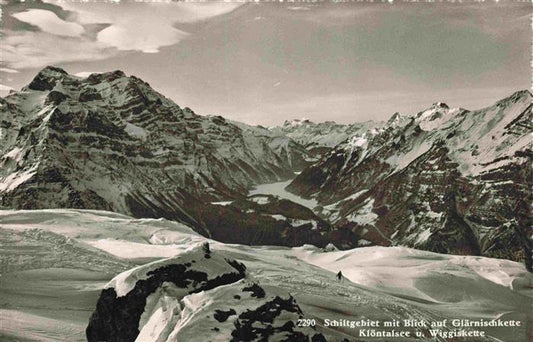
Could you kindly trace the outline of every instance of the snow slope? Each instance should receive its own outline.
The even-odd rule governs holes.
[[[468,256],[451,256],[404,248],[371,247],[327,252],[309,245],[295,248],[242,246],[225,244],[205,239],[184,225],[161,219],[136,219],[123,215],[101,211],[59,210],[0,211],[0,230],[3,235],[15,234],[17,243],[29,242],[33,249],[46,241],[32,239],[24,234],[31,232],[59,235],[79,248],[78,254],[69,261],[69,254],[48,253],[50,259],[56,254],[60,271],[49,272],[51,265],[37,262],[12,268],[3,268],[0,287],[5,295],[0,336],[22,337],[23,332],[11,328],[23,319],[28,329],[41,332],[30,336],[34,340],[83,341],[84,336],[58,338],[62,329],[82,333],[91,312],[96,306],[95,288],[102,289],[109,280],[91,280],[85,264],[76,264],[83,254],[105,253],[108,264],[99,263],[94,272],[108,268],[115,273],[129,265],[151,263],[128,271],[109,283],[106,287],[130,288],[137,276],[164,265],[178,264],[185,260],[203,258],[193,246],[208,240],[213,258],[205,260],[203,271],[211,272],[211,260],[218,264],[225,259],[238,261],[246,266],[246,275],[243,282],[185,296],[181,301],[173,300],[171,284],[161,288],[152,296],[141,323],[141,336],[165,336],[164,341],[172,341],[181,334],[191,341],[220,336],[228,336],[235,327],[233,323],[245,310],[254,310],[279,296],[283,301],[293,297],[295,304],[301,309],[303,317],[317,319],[317,331],[306,330],[307,334],[322,333],[329,342],[338,340],[379,341],[384,339],[367,339],[359,337],[359,328],[324,326],[325,319],[369,319],[384,320],[413,318],[431,320],[462,318],[470,319],[504,317],[526,321],[531,299],[530,285],[533,279],[521,264],[505,260]],[[31,303],[21,300],[31,278],[38,286],[51,281],[61,285],[48,301],[44,301],[45,293]],[[519,342],[527,340],[525,329],[487,329],[492,341]],[[263,299],[242,295],[242,288],[256,283],[267,293]],[[75,305],[84,307],[76,320],[61,313],[61,307]],[[236,313],[221,323],[212,314],[217,310],[228,312],[233,308]],[[6,239],[2,238],[2,265],[16,250],[7,248]],[[276,324],[297,319],[289,311],[287,316],[279,316]],[[335,275],[341,269],[347,280],[337,283]],[[173,335],[161,332],[171,329],[180,333]],[[241,291],[241,300],[235,301],[236,292]],[[56,244],[60,249],[64,242]]]

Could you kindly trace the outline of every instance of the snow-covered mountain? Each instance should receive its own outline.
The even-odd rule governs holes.
[[[355,135],[338,145],[318,162],[306,169],[286,189],[309,198],[315,198],[321,206],[322,214],[338,227],[348,227],[367,243],[383,245],[403,245],[443,253],[482,255],[526,261],[530,267],[530,253],[532,246],[528,231],[533,223],[530,209],[532,181],[531,170],[532,94],[527,90],[517,92],[487,108],[473,111],[450,107],[440,102],[415,115],[402,118],[396,114],[384,127]]]
[[[103,209],[140,217],[163,217],[180,220],[205,229],[201,216],[207,212],[211,201],[243,197],[253,184],[292,178],[294,173],[306,166],[307,150],[289,138],[242,124],[236,125],[219,116],[199,116],[188,108],[182,108],[155,91],[145,82],[133,76],[128,77],[121,71],[90,75],[87,79],[73,76],[58,68],[48,67],[39,72],[28,86],[0,100],[0,202],[4,207],[29,209],[42,208],[70,208]]]
[[[295,119],[293,120],[286,120],[282,126],[276,126],[268,128],[271,132],[289,137],[300,144],[304,146],[309,150],[319,155],[331,149],[348,138],[354,135],[363,133],[369,130],[383,126],[384,122],[377,122],[371,121],[349,124],[341,124],[331,121],[327,121],[319,123],[315,123],[307,119]]]
[[[470,339],[477,342],[486,341],[522,342],[528,340],[528,331],[532,275],[520,263],[483,257],[446,255],[400,247],[367,247],[337,252],[334,247],[323,249],[308,245],[294,248],[267,246],[254,247],[222,243],[205,238],[183,224],[163,219],[139,219],[106,211],[63,209],[42,210],[0,210],[1,270],[0,340],[72,342],[94,340],[151,342],[156,341],[252,341],[269,334],[269,341],[392,341],[389,337],[365,337],[371,329],[391,333],[395,330],[410,331],[411,337],[393,339],[401,341],[450,341],[443,337],[431,337],[430,327],[413,328],[383,327],[383,322],[411,320],[430,322],[460,320],[479,321],[496,319],[521,321],[521,327],[454,327],[449,324],[437,330],[446,333],[482,330],[487,336]],[[304,327],[298,319],[314,320],[314,327]],[[341,269],[346,279],[338,282],[334,276]],[[368,321],[382,322],[380,327],[363,326]],[[421,332],[424,337],[414,337],[415,330]]]

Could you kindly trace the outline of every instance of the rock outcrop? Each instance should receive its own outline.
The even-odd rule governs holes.
[[[192,246],[189,250],[175,257],[158,261],[129,270],[115,277],[103,290],[86,331],[88,342],[105,341],[111,342],[144,341],[208,341],[213,340],[236,341],[268,340],[285,341],[325,341],[324,336],[309,327],[297,327],[297,320],[305,316],[292,296],[282,290],[273,288],[266,290],[252,280],[247,278],[246,267],[239,262],[225,258],[222,252],[212,252],[205,244]]]

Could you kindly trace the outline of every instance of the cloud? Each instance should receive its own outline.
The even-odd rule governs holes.
[[[0,45],[0,51],[4,63],[11,68],[17,69],[30,68],[39,68],[46,65],[55,64],[63,62],[79,61],[98,60],[116,55],[116,51],[111,49],[103,43],[96,42],[84,37],[79,38],[67,37],[60,37],[44,32],[20,31],[8,31]]]
[[[80,24],[65,21],[61,19],[54,13],[47,10],[35,9],[32,9],[17,13],[11,15],[20,21],[36,26],[45,32],[60,36],[76,37],[84,33],[84,28]]]
[[[228,3],[147,3],[125,2],[121,4],[88,2],[83,3],[47,1],[58,6],[68,14],[68,22],[62,19],[53,11],[38,9],[29,9],[12,14],[13,17],[28,24],[38,27],[40,31],[28,31],[4,29],[0,45],[0,52],[5,66],[10,69],[37,68],[51,64],[104,59],[115,56],[123,51],[140,51],[146,53],[157,53],[161,47],[177,44],[189,34],[174,27],[175,23],[187,23],[199,21],[230,12],[242,4]]]
[[[172,45],[177,43],[189,34],[172,27],[169,23],[163,24],[156,21],[145,21],[127,20],[118,25],[112,25],[99,32],[97,36],[97,40],[110,46],[112,46],[120,50],[135,50],[147,53],[158,53],[160,47]]]
[[[19,73],[19,71],[15,70],[16,69],[4,68],[0,68],[0,72],[9,73]]]
[[[141,51],[147,53],[157,53],[161,47],[174,45],[189,35],[185,32],[174,28],[174,23],[187,23],[199,21],[230,12],[242,4],[228,3],[153,3],[123,3],[118,5],[102,3],[82,4],[70,2],[61,2],[57,4],[66,10],[76,13],[77,19],[81,24],[110,24],[97,34],[97,40],[108,45],[124,51],[129,50]]]
[[[307,11],[311,9],[309,7],[301,6],[290,6],[288,7],[287,8],[287,9],[295,11]]]

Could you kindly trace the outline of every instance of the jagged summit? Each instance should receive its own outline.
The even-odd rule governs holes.
[[[387,122],[387,125],[390,125],[394,123],[399,121],[401,117],[400,113],[399,112],[395,112],[389,119]]]
[[[47,66],[40,70],[31,82],[24,88],[26,89],[40,91],[47,91],[52,90],[58,83],[63,83],[79,85],[80,80],[92,85],[104,82],[111,82],[123,78],[125,82],[139,83],[150,87],[148,83],[137,77],[132,75],[128,76],[121,70],[98,73],[93,73],[86,77],[81,77],[69,74],[68,72],[61,68],[54,66]]]
[[[38,72],[37,76],[41,75],[44,76],[52,76],[57,74],[68,75],[68,73],[63,69],[59,67],[49,65],[49,66],[44,67],[40,72]]]
[[[298,126],[308,124],[313,124],[315,123],[309,120],[310,119],[302,118],[304,119],[299,119],[285,120],[283,126]]]
[[[66,71],[60,68],[52,66],[47,66],[40,71],[34,78],[27,87],[32,90],[42,91],[51,90],[55,87],[56,83],[69,74]]]
[[[448,109],[450,108],[446,103],[440,102],[436,102],[429,108],[439,108]]]
[[[496,105],[502,106],[506,106],[517,102],[523,100],[530,101],[533,96],[530,90],[526,89],[524,89],[515,92],[511,95],[497,102]]]
[[[308,149],[317,153],[318,156],[355,134],[362,134],[369,130],[381,127],[385,123],[371,121],[348,124],[339,124],[334,121],[327,121],[316,123],[306,119],[286,120],[282,126],[271,127],[270,131],[278,134],[288,136]]]

